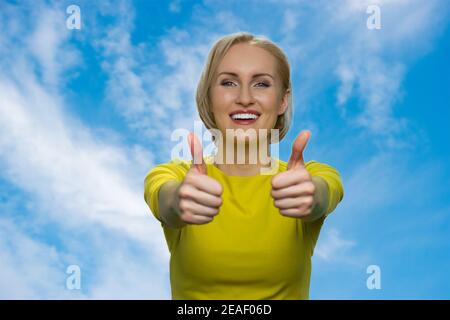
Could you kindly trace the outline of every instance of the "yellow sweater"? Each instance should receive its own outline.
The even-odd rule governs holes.
[[[218,214],[211,223],[200,225],[187,225],[180,229],[170,228],[161,221],[159,213],[158,192],[161,186],[169,180],[182,181],[190,167],[191,161],[180,160],[155,166],[146,176],[144,186],[144,197],[153,214],[161,223],[170,253],[170,280],[173,299],[309,299],[309,293],[311,269],[311,259],[325,216],[315,221],[307,223],[300,219],[282,216],[274,205],[271,195],[271,175],[241,176],[229,176],[212,164],[212,160],[207,159],[207,175],[217,180],[223,187],[223,203]],[[304,166],[312,176],[320,176],[327,182],[329,190],[329,199],[327,214],[332,212],[343,197],[344,191],[339,173],[331,166],[313,161],[308,161]],[[279,172],[286,171],[287,162],[278,160]]]

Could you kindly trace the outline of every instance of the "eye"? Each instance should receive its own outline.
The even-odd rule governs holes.
[[[233,82],[228,80],[225,80],[221,82],[221,85],[225,86],[229,86],[234,84]]]
[[[257,86],[268,87],[270,87],[270,84],[266,82],[259,82],[255,85]]]

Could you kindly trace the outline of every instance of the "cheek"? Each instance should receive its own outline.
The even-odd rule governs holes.
[[[222,109],[227,107],[231,103],[235,100],[235,96],[232,92],[219,89],[215,91],[213,95],[212,100],[213,105],[219,109],[220,108]]]
[[[280,101],[278,92],[274,89],[272,90],[268,90],[260,93],[255,93],[254,97],[257,101],[258,100],[262,107],[266,109],[266,111],[271,111],[269,110],[275,109],[280,105],[281,101]]]
[[[213,92],[211,98],[211,104],[212,110],[216,119],[216,122],[221,120],[223,121],[225,117],[228,118],[228,114],[232,105],[235,100],[234,94],[228,91],[218,89]]]
[[[211,98],[211,108],[214,118],[215,122],[218,127],[218,128],[222,127],[225,120],[224,116],[227,115],[226,112],[225,104],[224,104],[222,99],[217,99],[217,96]]]
[[[281,102],[276,98],[278,97],[271,96],[267,96],[260,100],[260,104],[263,108],[263,112],[268,115],[272,118],[277,118],[280,108]]]

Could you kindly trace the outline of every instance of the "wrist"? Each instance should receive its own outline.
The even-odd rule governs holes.
[[[322,178],[318,176],[313,176],[312,181],[315,187],[314,197],[312,210],[310,215],[303,220],[310,221],[314,221],[322,217],[327,214],[328,200],[328,186],[326,181]]]
[[[181,183],[177,181],[171,181],[163,185],[165,196],[162,205],[166,209],[162,211],[165,213],[161,215],[163,222],[170,227],[177,228],[184,226],[184,222],[181,220],[181,216],[179,208],[179,200],[178,191],[181,185]]]

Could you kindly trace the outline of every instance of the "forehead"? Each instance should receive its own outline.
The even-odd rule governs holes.
[[[247,44],[241,43],[232,46],[224,56],[218,67],[218,72],[227,71],[234,72],[240,74],[249,74],[261,72],[266,72],[275,75],[276,67],[276,59],[271,53],[261,48]]]

